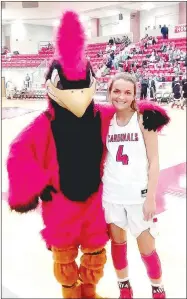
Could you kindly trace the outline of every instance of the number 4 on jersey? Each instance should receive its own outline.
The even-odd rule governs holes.
[[[128,165],[129,159],[127,155],[125,154],[123,154],[123,147],[125,146],[121,145],[118,147],[118,149],[116,157],[116,161],[118,162],[122,162],[123,165]]]

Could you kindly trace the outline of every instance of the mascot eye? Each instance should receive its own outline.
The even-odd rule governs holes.
[[[54,69],[51,76],[51,82],[56,88],[57,86],[60,81],[60,79],[57,69]]]

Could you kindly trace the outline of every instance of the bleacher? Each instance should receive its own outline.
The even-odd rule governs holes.
[[[153,49],[157,51],[158,51],[163,43],[167,44],[170,43],[175,43],[176,48],[182,50],[186,52],[186,46],[187,38],[181,38],[175,39],[177,38],[166,39],[162,39],[162,37],[158,36],[157,39],[158,39],[158,43],[154,45],[150,45],[149,44],[148,49],[143,49],[140,42],[136,43],[134,47],[140,47],[140,49],[144,51],[144,54],[138,54],[134,55],[132,59],[128,59],[127,62],[129,66],[131,64],[136,60],[140,66],[141,65],[143,61],[149,61],[149,58],[146,58],[146,55],[152,53]],[[165,62],[163,68],[159,68],[159,70],[155,70],[155,63],[149,63],[149,66],[146,68],[139,68],[139,72],[141,73],[145,73],[148,75],[156,75],[160,76],[161,74],[166,78],[164,79],[168,82],[172,81],[172,77],[175,75],[173,69],[173,67],[169,67],[169,62]],[[105,76],[98,79],[100,83],[107,83],[113,74],[114,76],[117,71],[114,69],[112,69],[109,74]],[[185,68],[184,63],[183,61],[179,61],[180,67],[182,72],[184,72],[186,67]],[[164,58],[164,56],[167,54],[163,53],[159,53],[160,56]],[[180,77],[181,79],[181,74]]]
[[[37,54],[25,54],[13,55],[10,57],[6,57],[2,54],[2,68],[31,68],[38,67],[44,60],[48,64],[51,60],[54,53],[54,49],[42,47]],[[149,61],[149,59],[145,56],[152,53],[153,49],[159,50],[163,42],[166,44],[174,42],[177,48],[186,51],[186,44],[187,38],[182,38],[162,39],[162,37],[157,37],[158,43],[154,45],[149,45],[148,48],[143,50],[143,54],[138,54],[134,55],[132,59],[127,59],[127,64],[129,65],[136,60],[141,67],[142,65],[142,61]],[[166,81],[168,82],[172,81],[172,77],[175,75],[173,69],[168,62],[165,62],[163,68],[155,69],[155,63],[151,63],[145,68],[140,67],[139,70],[140,73],[145,73],[148,75],[163,75]],[[87,46],[86,53],[90,58],[90,61],[94,70],[97,70],[98,66],[103,63],[103,57],[96,57],[99,51],[105,52],[106,47],[107,43],[100,43],[96,44],[90,44]],[[104,90],[109,80],[117,71],[113,67],[109,74],[98,79],[99,86],[105,86]],[[117,54],[125,47],[122,45],[118,45],[114,54]],[[184,62],[179,60],[181,72],[184,72],[185,70]],[[135,44],[135,47],[139,47],[143,49],[140,42]],[[159,55],[163,58],[166,54],[161,52]]]
[[[25,54],[13,55],[9,57],[7,57],[4,55],[2,55],[2,67],[5,68],[27,68],[38,67],[45,59],[48,63],[52,58],[54,53],[54,50],[43,47],[39,50],[38,54]],[[87,48],[86,53],[90,58],[93,68],[98,66],[101,62],[102,64],[103,58],[101,57],[97,57],[97,54],[101,49],[104,53],[107,43],[99,43],[97,44],[89,44]],[[118,53],[122,49],[121,45],[118,45],[115,52]]]

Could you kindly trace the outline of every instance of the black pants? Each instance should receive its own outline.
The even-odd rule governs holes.
[[[163,38],[164,39],[168,39],[168,34],[162,34]]]
[[[150,98],[154,98],[155,91],[153,87],[151,87],[150,90]]]
[[[147,88],[143,88],[142,87],[141,92],[140,98],[146,98],[147,96]]]

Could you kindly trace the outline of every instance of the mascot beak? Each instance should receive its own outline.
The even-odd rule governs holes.
[[[46,81],[47,92],[50,98],[51,98],[56,102],[62,107],[65,108],[71,112],[76,116],[80,118],[83,116],[86,110],[90,104],[92,100],[96,90],[96,81],[94,77],[91,84],[90,88],[79,89],[61,90],[55,87],[51,81],[51,80]]]

